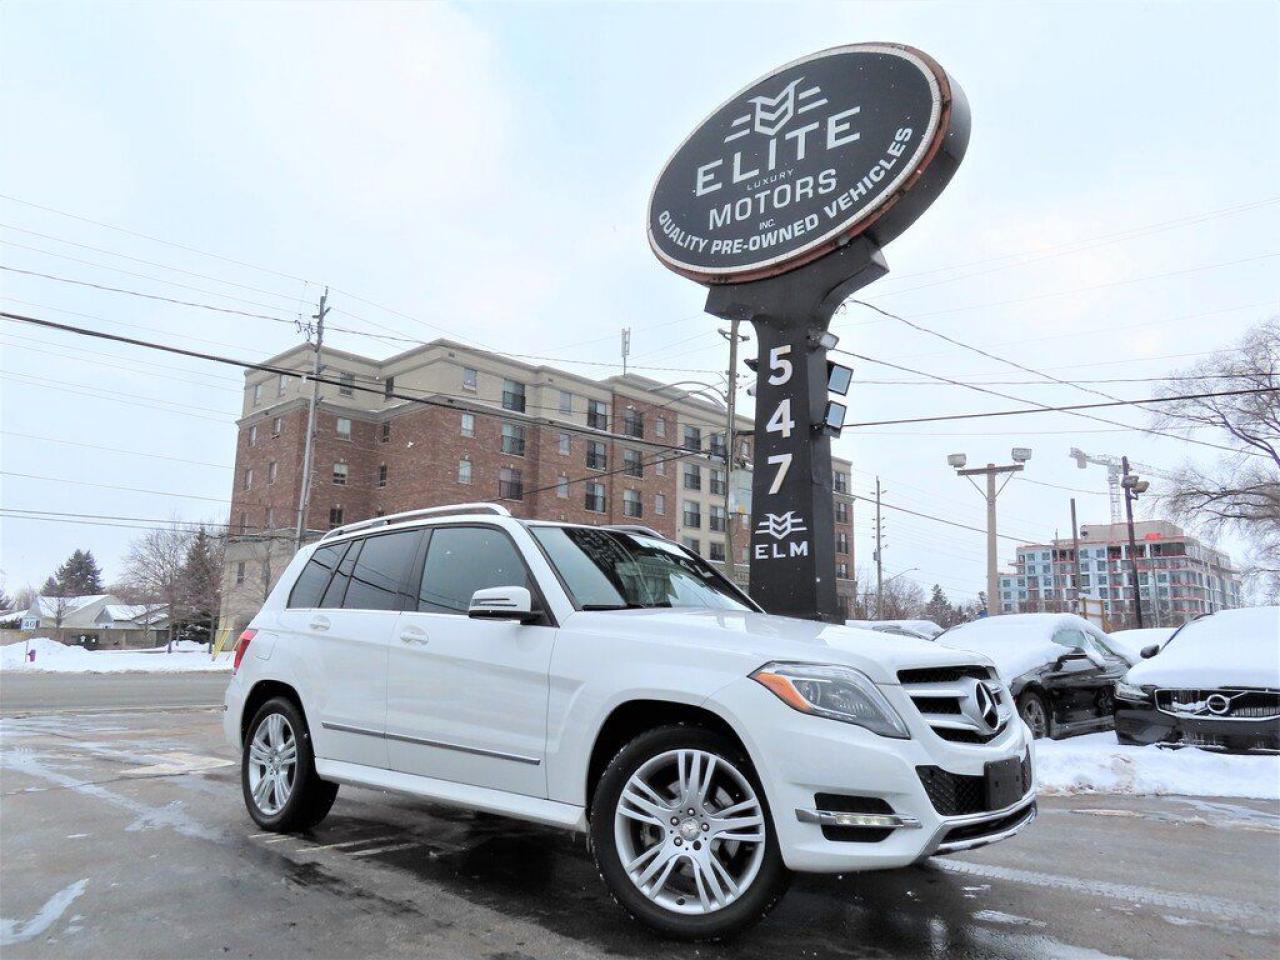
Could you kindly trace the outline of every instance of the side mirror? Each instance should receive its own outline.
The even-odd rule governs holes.
[[[1144,659],[1149,659],[1157,655],[1161,649],[1159,644],[1153,644],[1143,647],[1140,651],[1140,656]]]
[[[523,623],[529,623],[539,619],[541,614],[533,610],[531,593],[527,588],[519,586],[504,586],[477,590],[473,595],[469,604],[468,617],[484,620],[514,620]]]

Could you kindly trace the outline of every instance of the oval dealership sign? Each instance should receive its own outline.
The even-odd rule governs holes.
[[[804,265],[864,232],[881,247],[913,222],[947,183],[962,158],[968,140],[969,116],[963,94],[936,62],[918,50],[894,44],[861,44],[835,48],[800,59],[751,84],[716,110],[675,152],[657,181],[650,201],[648,233],[653,252],[672,270],[703,283],[741,282],[775,275]]]

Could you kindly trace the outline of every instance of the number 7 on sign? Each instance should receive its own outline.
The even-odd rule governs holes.
[[[790,452],[767,457],[767,461],[770,465],[777,464],[779,468],[768,491],[770,495],[777,494],[781,488],[783,482],[792,462],[793,456]]]

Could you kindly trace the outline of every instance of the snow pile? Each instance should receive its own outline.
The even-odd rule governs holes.
[[[166,646],[150,650],[90,651],[78,646],[68,646],[49,638],[37,637],[27,641],[20,641],[0,647],[0,670],[16,672],[56,672],[79,673],[223,671],[231,669],[232,657],[229,652],[212,661],[205,645],[188,641],[175,643],[173,653],[166,653]],[[36,651],[36,662],[28,662],[27,650]]]
[[[1191,748],[1171,750],[1153,746],[1128,746],[1117,743],[1114,732],[1102,732],[1059,741],[1041,740],[1035,742],[1036,776],[1041,794],[1096,793],[1235,797],[1280,801],[1280,755],[1228,755]]]
[[[1188,623],[1155,657],[1141,662],[1129,671],[1126,681],[1133,684],[1200,689],[1228,686],[1280,688],[1280,606],[1225,610]]]

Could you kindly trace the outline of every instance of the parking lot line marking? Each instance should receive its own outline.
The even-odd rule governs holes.
[[[385,853],[395,852],[420,846],[419,842],[416,841],[357,851],[350,853],[350,857],[365,857]]]
[[[374,842],[379,842],[391,839],[390,835],[376,838],[367,838],[321,845],[311,845],[301,848],[304,850],[325,850],[359,845]]]

